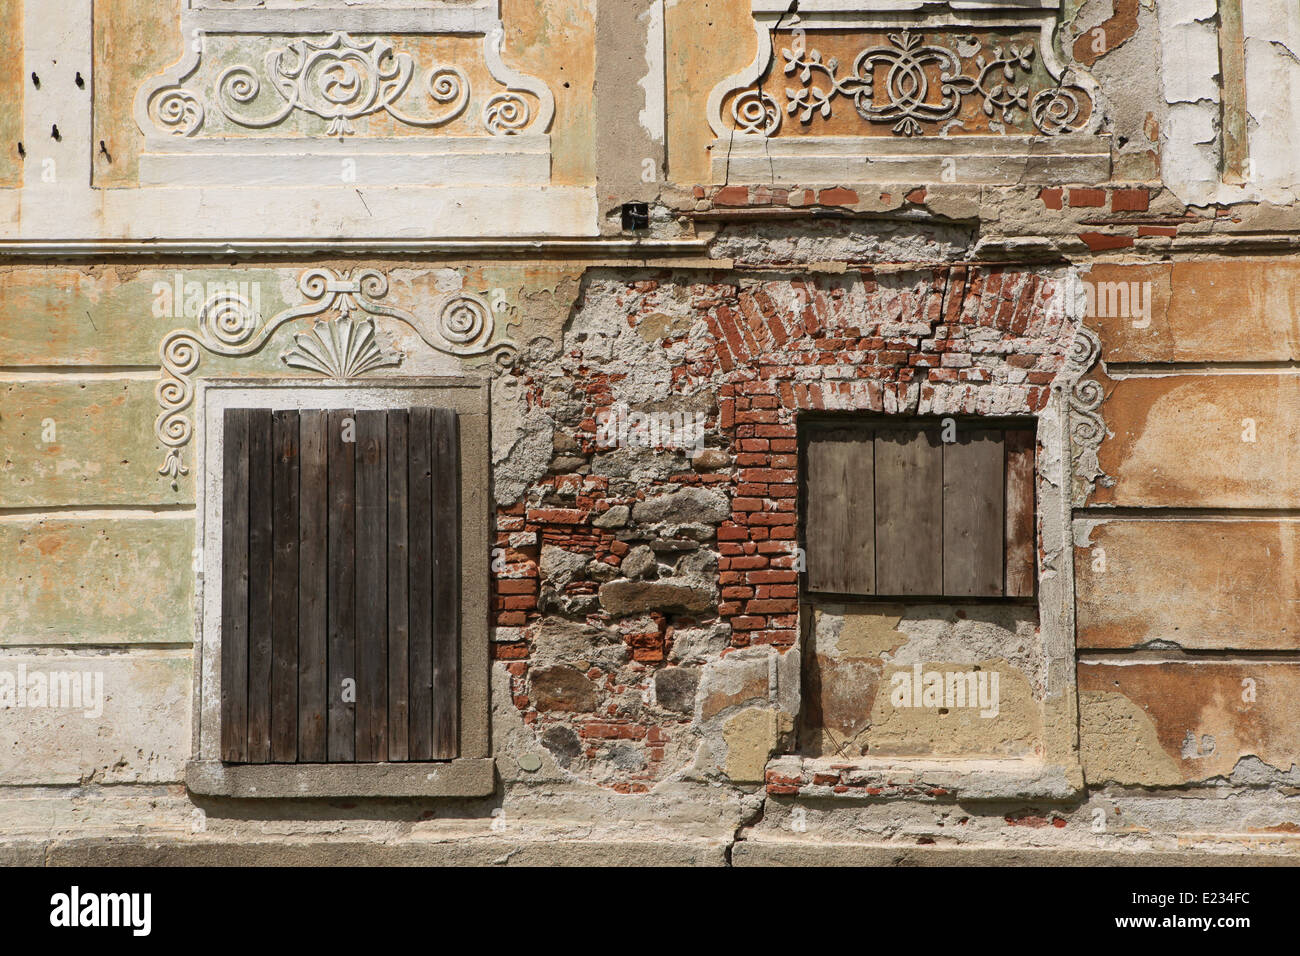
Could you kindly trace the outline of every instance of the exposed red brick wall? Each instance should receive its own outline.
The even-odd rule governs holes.
[[[675,768],[664,766],[664,743],[691,728],[689,718],[626,704],[628,690],[646,695],[658,669],[668,665],[676,630],[720,620],[730,624],[732,648],[768,643],[786,649],[797,640],[798,585],[794,552],[797,536],[797,415],[812,410],[1012,415],[1038,413],[1047,402],[1050,384],[1063,365],[1070,332],[1058,310],[1049,307],[1053,287],[1035,274],[992,267],[956,265],[907,272],[792,279],[701,281],[669,276],[626,283],[613,297],[631,329],[688,298],[692,329],[644,344],[648,354],[660,348],[673,357],[672,384],[675,396],[716,396],[706,432],[713,460],[683,467],[665,478],[635,482],[629,493],[613,494],[608,477],[551,473],[533,484],[522,503],[498,511],[497,540],[507,569],[495,577],[496,624],[520,629],[520,641],[494,644],[495,658],[508,662],[515,702],[527,722],[571,726],[590,757],[612,739],[644,750],[647,766],[617,782],[635,791]],[[620,631],[629,653],[628,665],[611,674],[595,666],[585,672],[597,690],[595,710],[579,714],[539,711],[527,695],[531,627],[555,611],[539,606],[546,583],[539,567],[542,546],[555,545],[619,569],[630,547],[620,530],[591,524],[609,509],[679,485],[723,490],[730,502],[730,515],[716,524],[716,537],[702,545],[717,552],[717,606],[694,614],[650,611]],[[556,423],[572,441],[567,461],[590,463],[596,452],[596,415],[626,397],[627,373],[612,374],[580,344],[560,356],[561,382],[540,373],[524,376],[538,405],[579,398]],[[578,576],[556,592],[579,609],[560,616],[600,626],[620,626],[597,601],[598,582]]]
[[[874,278],[864,274],[865,292],[878,309],[859,314],[841,289],[824,289],[812,283],[765,282],[744,288],[716,287],[698,300],[716,344],[716,356],[730,383],[720,387],[720,426],[734,454],[732,519],[718,528],[722,617],[730,619],[737,647],[753,643],[793,644],[797,635],[797,581],[792,550],[797,538],[797,494],[796,415],[805,410],[895,411],[907,407],[923,412],[935,407],[959,414],[1030,414],[1041,410],[1063,359],[1062,327],[1047,307],[1053,289],[1034,274],[958,266],[933,270],[929,280],[886,296]],[[795,312],[778,308],[793,288],[804,306]],[[984,342],[971,339],[975,330],[987,330]]]

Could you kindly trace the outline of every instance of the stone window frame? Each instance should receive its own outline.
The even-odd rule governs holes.
[[[1092,363],[1084,354],[1093,337],[1079,329],[1067,363],[1054,382],[1046,405],[1039,412],[1014,416],[1036,419],[1036,518],[1039,561],[1037,597],[1030,602],[1037,606],[1046,685],[1040,712],[1042,719],[1042,752],[1040,758],[995,758],[867,757],[847,762],[843,757],[815,758],[780,752],[767,763],[766,778],[794,781],[799,796],[862,799],[873,789],[917,786],[917,793],[939,788],[959,799],[993,801],[1038,799],[1062,802],[1076,797],[1085,788],[1079,750],[1075,628],[1075,603],[1072,486],[1078,452],[1080,419],[1077,396]],[[867,783],[843,796],[813,782],[831,763],[842,769],[851,765],[854,778]],[[817,605],[801,592],[799,603],[799,628],[803,645]]]
[[[495,791],[494,763],[490,748],[489,571],[491,483],[490,448],[490,382],[482,377],[390,378],[370,383],[293,377],[201,380],[196,387],[197,454],[195,586],[197,601],[194,657],[192,755],[186,767],[186,785],[192,794],[246,798],[398,797],[485,796]],[[459,756],[451,761],[397,763],[227,764],[220,760],[220,673],[222,460],[224,411],[231,407],[288,408],[400,408],[416,405],[454,408],[460,419],[461,495],[461,660]]]

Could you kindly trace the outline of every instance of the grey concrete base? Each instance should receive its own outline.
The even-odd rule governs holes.
[[[727,866],[734,866],[903,867],[993,866],[1180,867],[1203,866],[1300,866],[1300,855],[1271,852],[1188,850],[1115,850],[1043,847],[897,846],[880,844],[742,840],[733,844],[720,834],[717,839],[667,840],[554,837],[533,833],[386,842],[371,840],[285,840],[239,841],[210,837],[148,839],[138,837],[0,841],[0,866],[525,866]]]
[[[350,840],[237,842],[215,839],[171,840],[142,840],[138,838],[51,841],[42,852],[46,866],[495,866],[726,866],[726,843],[721,841],[625,841],[528,838],[514,839],[493,836],[443,841],[405,841],[398,843]],[[0,842],[0,861],[10,860],[6,846]],[[39,858],[31,862],[19,861],[13,865],[41,865]]]
[[[734,866],[890,867],[1014,866],[1109,867],[1157,866],[1161,867],[1216,866],[1300,866],[1300,854],[1229,851],[1217,852],[1200,849],[1180,851],[1095,849],[1043,847],[892,846],[877,844],[743,841],[734,846],[731,859]]]
[[[0,867],[28,867],[45,865],[46,859],[47,842],[38,840],[16,840],[8,842],[0,842]]]
[[[357,797],[370,798],[446,796],[470,797],[490,795],[495,789],[494,762],[491,758],[463,758],[440,763],[251,765],[230,765],[209,761],[192,761],[186,767],[186,786],[192,794],[252,799],[281,798]]]

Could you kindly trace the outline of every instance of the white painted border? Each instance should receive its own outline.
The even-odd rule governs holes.
[[[100,230],[78,220],[33,222],[24,214],[24,238],[80,238],[90,231],[114,239],[185,239],[271,240],[283,237],[309,237],[317,240],[418,239],[449,239],[482,237],[598,236],[596,190],[583,187],[525,186],[468,187],[388,185],[354,186],[281,186],[274,189],[227,186],[95,190],[101,202]]]
[[[1077,134],[1054,137],[979,135],[905,138],[888,136],[817,136],[769,139],[757,134],[737,134],[731,141],[717,140],[711,152],[712,175],[715,182],[804,185],[822,183],[846,184],[881,183],[1010,185],[1019,183],[1104,182],[1111,177],[1110,137]]]

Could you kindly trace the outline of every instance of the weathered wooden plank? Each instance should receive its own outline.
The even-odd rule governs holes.
[[[454,410],[436,409],[433,414],[433,521],[434,535],[433,558],[433,706],[432,715],[433,759],[451,759],[458,755],[459,707],[460,564],[459,489],[460,480],[458,419]]]
[[[880,595],[942,595],[942,532],[943,454],[937,427],[924,430],[877,430],[874,443],[875,465],[876,590]]]
[[[806,447],[807,463],[805,544],[807,553],[808,590],[815,592],[870,595],[875,593],[874,433],[853,428],[814,432]]]
[[[272,586],[271,762],[290,763],[297,761],[298,608],[299,588],[299,423],[297,410],[276,410],[273,414],[273,553]]]
[[[324,762],[327,758],[327,699],[328,619],[327,604],[328,582],[327,562],[328,532],[328,420],[326,411],[305,410],[300,413],[301,462],[300,466],[299,549],[298,753],[300,762]]]
[[[948,596],[999,596],[1003,593],[1004,573],[1005,496],[1003,475],[1005,454],[1001,431],[967,430],[959,433],[956,441],[943,444],[944,486],[943,509],[943,593]]]
[[[1035,465],[1036,437],[1031,429],[1016,429],[1005,432],[1006,514],[1006,561],[1005,594],[1010,597],[1030,597],[1035,593],[1036,579]]]
[[[432,731],[433,650],[432,533],[433,511],[432,488],[432,409],[417,407],[409,410],[408,461],[409,651],[409,730],[408,753],[411,760],[431,760],[433,750]]]
[[[265,763],[271,760],[272,586],[273,560],[273,457],[272,412],[268,409],[251,409],[249,425],[249,659],[248,762]]]
[[[351,410],[339,409],[329,411],[327,435],[329,458],[328,573],[328,715],[327,754],[330,761],[349,762],[355,759],[355,692],[356,670],[355,640],[355,466],[356,428],[355,413]]]
[[[248,759],[248,686],[249,490],[248,455],[249,411],[245,409],[227,409],[224,414],[223,492],[222,519],[221,744],[222,760],[242,763]]]
[[[357,677],[356,734],[356,760],[369,762],[385,761],[387,757],[387,486],[386,412],[380,410],[358,410],[356,414],[356,605],[358,609],[356,639]]]
[[[388,411],[387,424],[388,480],[387,496],[388,688],[388,760],[403,761],[409,757],[409,615],[408,508],[407,496],[408,480],[408,425],[406,409],[396,409]]]

